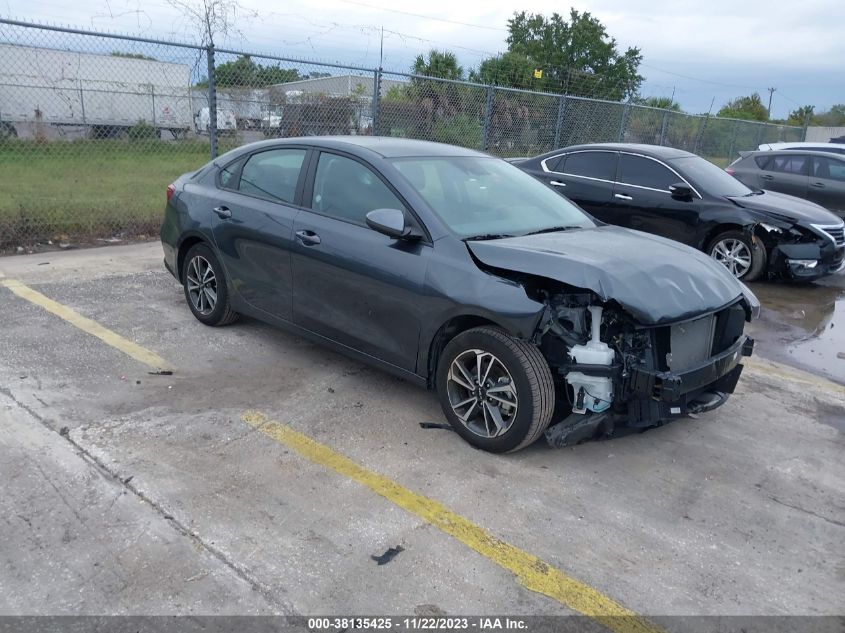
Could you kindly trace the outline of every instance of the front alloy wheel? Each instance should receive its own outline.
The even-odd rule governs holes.
[[[715,260],[723,265],[737,278],[741,278],[747,273],[751,266],[752,261],[752,257],[750,249],[743,241],[735,238],[726,238],[716,243],[712,249],[711,255]]]
[[[480,349],[472,349],[464,352],[452,361],[447,380],[447,394],[453,411],[462,424],[470,431],[484,438],[493,438],[508,432],[518,412],[518,399],[513,380],[507,369],[497,357],[490,353]]]
[[[518,450],[534,442],[543,432],[550,422],[555,402],[555,393],[551,372],[547,362],[536,345],[509,335],[498,327],[483,326],[470,329],[458,334],[447,343],[438,359],[436,377],[436,386],[442,409],[452,428],[469,443],[484,450],[498,453]]]
[[[746,232],[739,230],[729,230],[718,235],[711,241],[707,251],[711,257],[725,267],[736,278],[746,282],[754,281],[763,273],[767,262],[767,255],[765,247],[757,236],[749,236]]]

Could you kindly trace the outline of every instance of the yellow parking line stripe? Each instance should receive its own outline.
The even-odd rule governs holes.
[[[138,361],[155,369],[168,369],[171,365],[158,355],[123,337],[92,320],[30,288],[17,280],[9,279],[3,279],[0,284],[7,288],[17,296],[30,302],[59,317],[83,331],[98,338],[107,344]]]
[[[780,378],[792,382],[809,385],[841,395],[845,395],[845,386],[824,378],[799,369],[793,368],[777,362],[754,357],[743,359],[743,364],[753,373]]]
[[[243,421],[274,440],[293,450],[314,463],[330,469],[363,485],[384,498],[446,533],[501,567],[513,573],[527,589],[547,596],[573,610],[597,621],[617,633],[657,633],[662,629],[584,583],[575,579],[540,559],[495,537],[485,530],[436,501],[409,490],[388,478],[370,470],[286,425],[268,419],[260,412],[248,411],[241,416]]]

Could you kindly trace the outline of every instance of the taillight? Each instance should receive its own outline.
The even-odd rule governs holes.
[[[728,167],[724,169],[729,175],[733,176],[734,174],[734,169],[730,168],[732,167]]]
[[[166,190],[166,197],[168,202],[170,201],[174,194],[176,189],[174,184],[169,184]]]

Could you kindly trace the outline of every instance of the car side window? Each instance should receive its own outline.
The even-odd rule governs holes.
[[[812,163],[811,174],[814,178],[834,180],[842,182],[845,182],[845,161],[832,160],[822,157],[812,157]]]
[[[404,210],[404,206],[396,196],[372,170],[355,160],[339,155],[323,152],[320,156],[315,175],[311,206],[313,210],[337,219],[363,225],[366,225],[366,214],[376,209],[389,208]]]
[[[252,155],[247,161],[242,170],[238,189],[243,193],[259,197],[287,203],[293,203],[301,169],[307,150],[290,148],[269,150]]]
[[[764,155],[762,156],[756,156],[754,159],[758,167],[762,170],[769,170],[769,163],[771,162],[773,157],[770,155]]]
[[[670,186],[682,180],[666,167],[657,161],[642,157],[622,153],[620,157],[616,180],[618,183],[650,188],[668,192]]]
[[[568,175],[581,176],[611,181],[615,180],[617,153],[604,151],[585,151],[569,153],[557,170]]]
[[[244,162],[244,158],[241,158],[220,169],[218,178],[219,184],[222,188],[231,189],[237,189],[237,175],[240,168]]]
[[[566,154],[559,156],[550,158],[546,160],[546,168],[551,172],[557,172],[562,173],[563,169],[566,159]]]
[[[808,175],[808,160],[806,155],[774,155],[765,168],[767,171],[771,171],[788,174],[797,175]]]

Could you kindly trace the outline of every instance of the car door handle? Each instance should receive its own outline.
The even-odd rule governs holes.
[[[765,180],[769,180],[769,181],[774,179],[774,176],[769,174],[763,174],[762,176],[761,174],[761,179]]]
[[[317,234],[312,231],[308,230],[301,230],[296,232],[296,236],[302,244],[306,246],[310,246],[317,245],[321,243],[321,238]]]
[[[621,200],[630,201],[634,199],[630,196],[624,194],[620,194],[616,193],[618,194],[614,194],[614,197]]]
[[[553,180],[549,183],[553,186],[558,187],[567,187],[566,183],[555,180]]]
[[[220,219],[228,219],[232,217],[232,212],[228,207],[224,206],[218,206],[213,209],[214,213],[216,213]]]
[[[810,186],[817,188],[825,188],[825,184],[821,182],[814,182],[810,184],[812,185]]]

